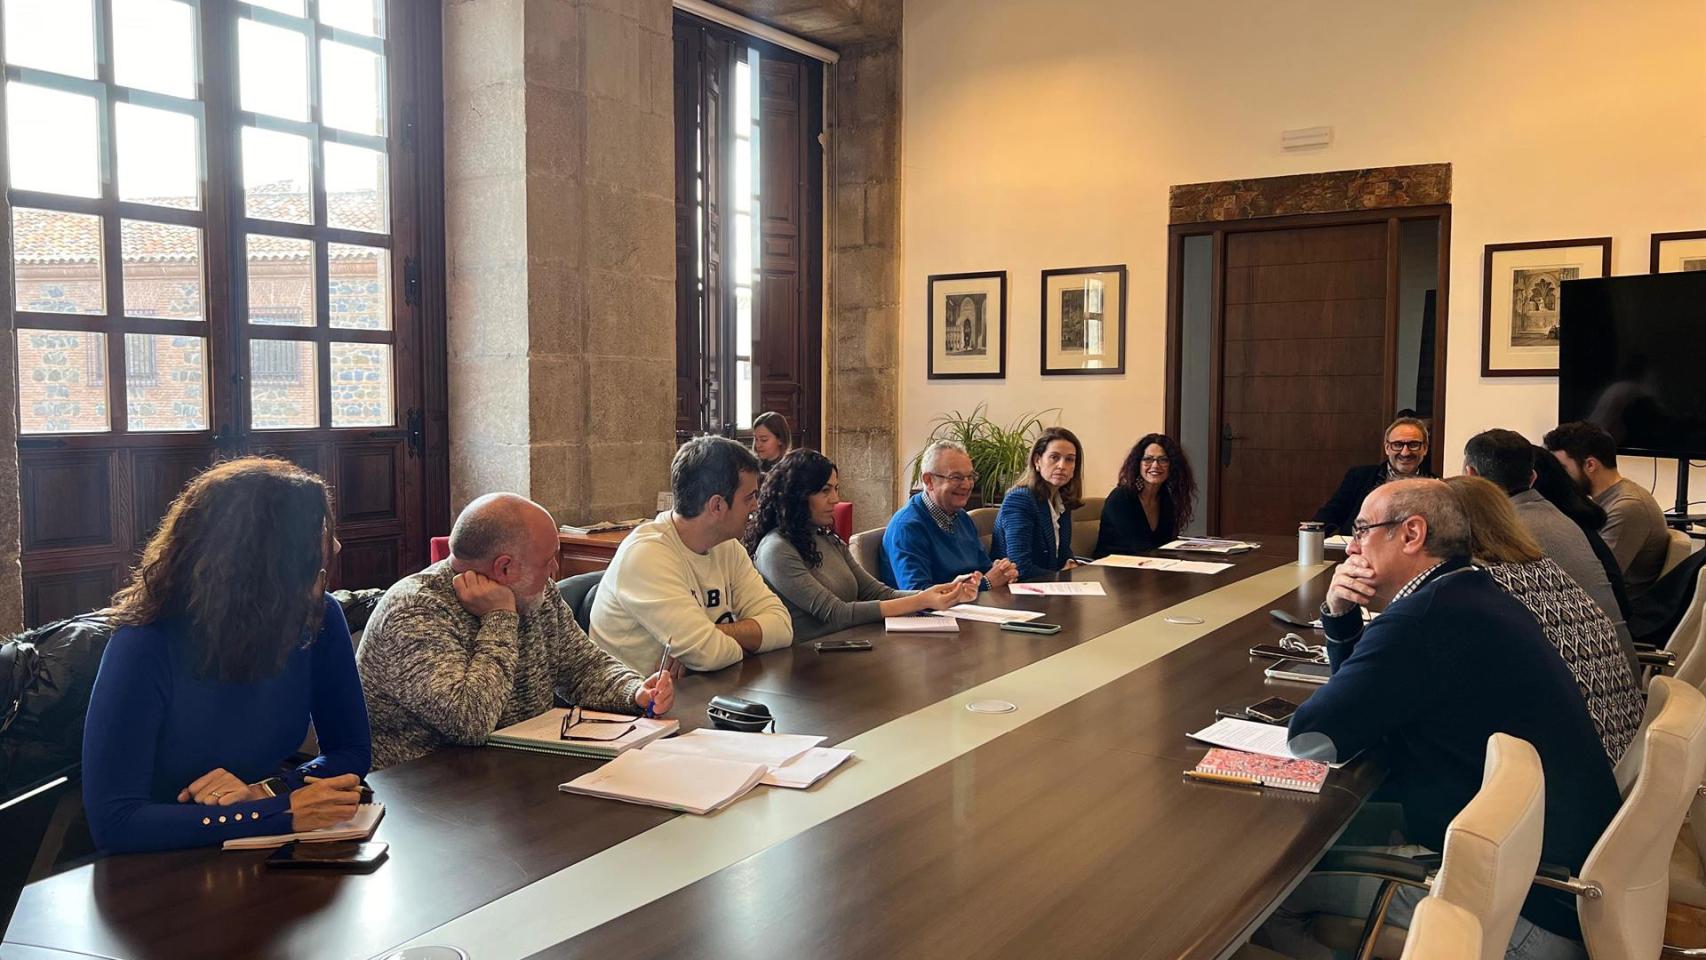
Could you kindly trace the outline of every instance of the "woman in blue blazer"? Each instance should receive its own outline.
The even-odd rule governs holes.
[[[1045,430],[1033,444],[1025,480],[1006,494],[997,517],[992,538],[992,555],[1012,559],[1021,580],[1028,580],[1072,566],[1071,512],[1081,504],[1081,446],[1075,435],[1065,428],[1055,427]]]

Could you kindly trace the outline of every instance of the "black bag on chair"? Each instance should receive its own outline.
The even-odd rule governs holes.
[[[115,628],[111,622],[100,614],[85,614],[36,628],[0,642],[0,796],[59,770],[80,764],[83,732],[90,693],[104,650]]]

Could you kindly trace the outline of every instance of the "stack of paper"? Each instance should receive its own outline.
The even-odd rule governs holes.
[[[1151,557],[1142,557],[1113,554],[1094,561],[1098,565],[1199,574],[1216,574],[1234,565],[1230,563],[1201,561]]]
[[[1205,537],[1203,538],[1183,538],[1172,541],[1159,548],[1165,550],[1204,552],[1226,555],[1245,552],[1252,550],[1259,545],[1248,542]]]
[[[1097,596],[1106,596],[1102,582],[1092,580],[1088,581],[1071,581],[1028,583],[1011,583],[1009,589],[1012,593],[1030,595]]]
[[[292,841],[315,842],[363,840],[371,837],[384,813],[384,806],[380,803],[366,803],[358,806],[357,813],[351,820],[313,831],[285,834],[237,838],[225,841],[221,847],[225,850],[247,850],[276,848]]]
[[[1220,718],[1208,727],[1190,734],[1192,738],[1216,746],[1283,759],[1299,759],[1288,749],[1288,729],[1282,726],[1232,718]],[[1327,765],[1336,769],[1345,765],[1342,761]]]
[[[603,739],[618,724],[581,723],[570,732],[586,734],[576,739],[562,739],[562,724],[568,708],[554,708],[534,718],[500,729],[489,736],[486,743],[490,746],[601,759],[612,758],[676,732],[679,728],[679,721],[672,719],[653,719],[583,711],[585,717],[619,717],[622,722],[633,724],[629,731],[614,739]]]
[[[560,786],[562,792],[601,797],[697,814],[709,813],[745,795],[769,773],[767,765],[683,754],[638,750],[625,753],[595,770]]]
[[[1038,611],[1028,611],[968,604],[960,604],[945,610],[930,611],[933,616],[996,623],[1028,621],[1041,618],[1044,614]]]
[[[897,616],[885,618],[885,631],[891,633],[959,633],[959,627],[956,619],[928,616]]]

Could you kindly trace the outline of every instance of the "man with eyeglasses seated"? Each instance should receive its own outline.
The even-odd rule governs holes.
[[[1380,747],[1392,770],[1386,785],[1404,808],[1403,846],[1371,849],[1410,856],[1442,850],[1445,827],[1480,789],[1488,737],[1498,731],[1526,740],[1537,750],[1545,772],[1546,808],[1541,859],[1577,871],[1621,803],[1609,762],[1572,674],[1528,610],[1468,560],[1471,540],[1467,517],[1443,481],[1406,479],[1383,485],[1368,496],[1355,520],[1347,560],[1336,569],[1321,611],[1332,678],[1297,710],[1289,724],[1289,747],[1296,756],[1336,763]],[[1270,946],[1294,958],[1333,956],[1307,933],[1313,914],[1365,918],[1380,884],[1363,877],[1315,875],[1305,879],[1264,928]],[[1573,900],[1565,894],[1536,889],[1527,898],[1506,955],[1527,958],[1584,957]],[[1405,928],[1422,891],[1400,887],[1387,920]],[[1363,606],[1384,606],[1382,616],[1364,624]]]
[[[965,508],[978,479],[966,448],[953,441],[936,441],[927,448],[922,458],[923,490],[913,496],[891,519],[884,533],[878,577],[893,588],[905,590],[926,590],[935,585],[967,577],[987,587],[1003,586],[1017,579],[1018,570],[1011,560],[1004,558],[993,562]]]
[[[1429,432],[1423,420],[1410,416],[1401,416],[1390,424],[1384,435],[1385,459],[1375,464],[1352,467],[1344,476],[1339,487],[1327,503],[1318,510],[1312,520],[1329,525],[1331,532],[1348,533],[1350,525],[1367,495],[1383,483],[1398,479],[1414,477],[1431,477],[1425,466],[1429,450]]]

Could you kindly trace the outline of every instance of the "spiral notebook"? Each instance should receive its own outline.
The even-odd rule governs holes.
[[[1318,794],[1324,785],[1329,769],[1326,764],[1308,760],[1288,760],[1257,754],[1212,747],[1195,768],[1196,772],[1248,779],[1266,786]]]

